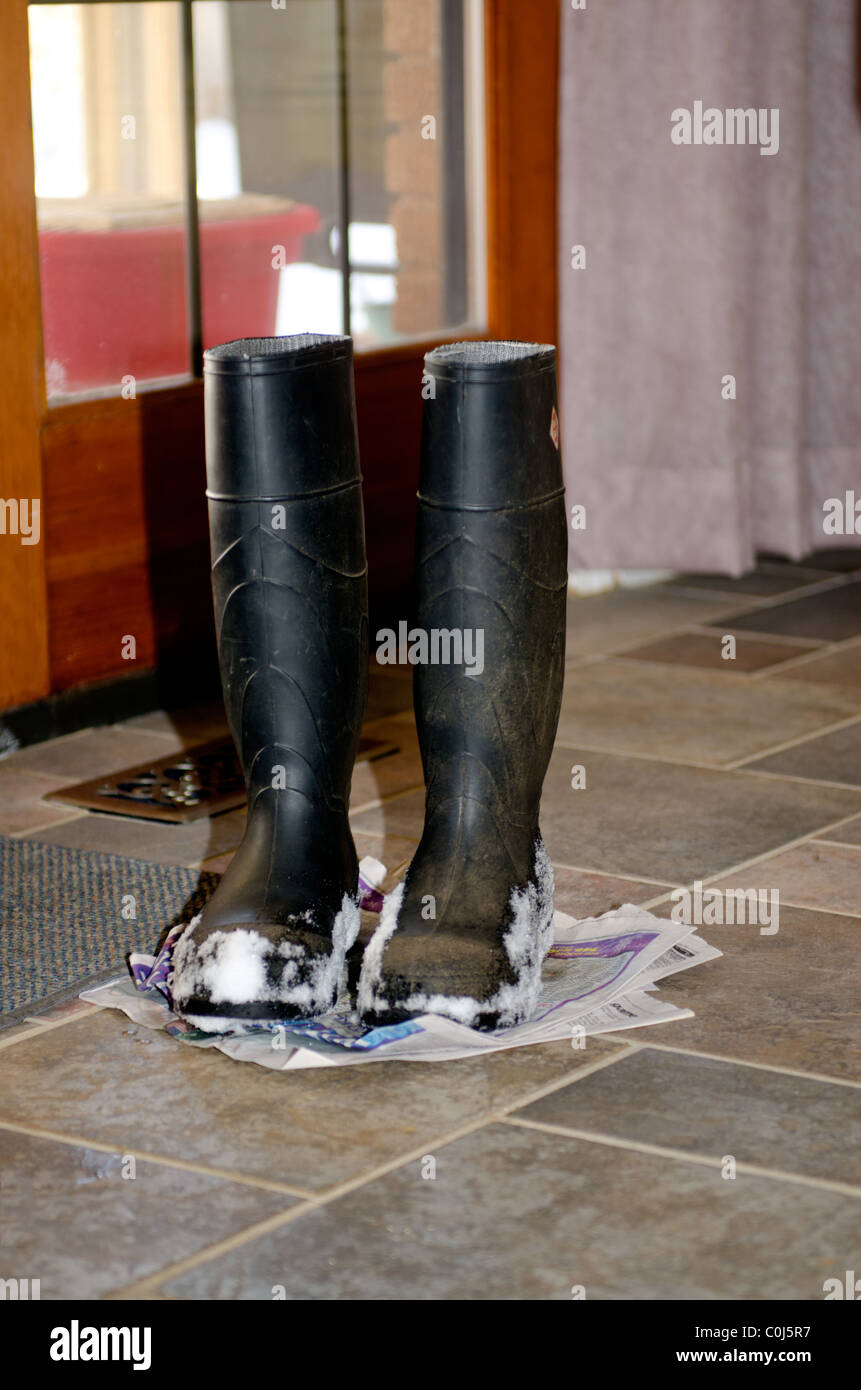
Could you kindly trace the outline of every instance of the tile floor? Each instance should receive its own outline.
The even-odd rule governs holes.
[[[593,1299],[821,1299],[823,1280],[861,1266],[861,553],[794,565],[764,564],[737,581],[689,574],[667,584],[570,602],[567,686],[556,749],[545,786],[542,823],[557,870],[557,905],[572,914],[593,915],[630,900],[668,915],[672,888],[694,882],[780,891],[779,931],[766,936],[750,925],[703,928],[724,957],[665,984],[666,996],[696,1011],[682,1022],[591,1039],[581,1052],[561,1042],[438,1066],[383,1063],[358,1069],[272,1074],[197,1050],[75,1001],[0,1034],[0,1275],[41,1278],[42,1298],[271,1299],[276,1288],[297,1299],[570,1299],[576,1285]],[[46,791],[214,735],[217,713],[154,714],[25,749],[0,762],[0,833],[221,870],[242,836],[242,812],[181,828],[86,814],[41,799]],[[404,672],[375,672],[368,728],[397,743],[398,753],[355,770],[352,815],[358,848],[397,869],[410,859],[422,824],[421,768]],[[572,765],[586,768],[586,789],[571,790]],[[736,635],[736,659],[724,659],[725,636]]]

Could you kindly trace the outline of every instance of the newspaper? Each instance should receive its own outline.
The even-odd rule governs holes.
[[[722,955],[700,937],[692,926],[657,917],[641,907],[627,904],[600,917],[578,920],[558,912],[554,914],[554,943],[545,961],[538,1007],[527,1023],[483,1033],[440,1016],[427,1015],[382,1027],[368,1028],[356,1017],[350,997],[343,991],[332,1011],[315,1020],[237,1025],[229,1034],[206,1034],[182,1019],[171,1008],[172,955],[185,926],[173,927],[156,956],[134,952],[129,959],[130,975],[83,992],[80,998],[100,1007],[119,1009],[139,1025],[167,1031],[188,1046],[215,1047],[237,1061],[252,1062],[275,1070],[364,1064],[373,1061],[443,1061],[566,1038],[577,1048],[591,1035],[692,1017],[692,1012],[659,998],[657,981]],[[377,888],[383,866],[363,860],[362,884],[365,927],[374,923],[383,899]]]

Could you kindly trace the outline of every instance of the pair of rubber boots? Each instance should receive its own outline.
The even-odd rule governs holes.
[[[439,347],[426,356],[416,562],[418,654],[414,680],[415,709],[426,785],[425,829],[404,881],[386,898],[378,927],[365,949],[358,984],[358,1010],[369,1026],[431,1012],[485,1030],[527,1019],[537,1003],[542,962],[551,943],[552,869],[538,829],[539,801],[558,720],[564,667],[567,530],[558,439],[554,348],[519,342],[465,342]],[[348,820],[350,783],[366,703],[368,648],[366,564],[350,338],[310,334],[227,343],[204,354],[206,441],[214,603],[224,700],[247,782],[248,818],[244,839],[204,912],[179,939],[172,986],[178,1012],[204,1030],[225,1031],[241,1021],[310,1018],[333,1006],[360,922],[357,857]]]

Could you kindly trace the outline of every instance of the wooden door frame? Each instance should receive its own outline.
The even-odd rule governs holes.
[[[90,399],[50,407],[45,398],[30,97],[27,0],[7,0],[0,65],[7,117],[0,153],[0,300],[4,323],[16,326],[0,343],[0,419],[3,423],[0,496],[38,498],[42,501],[42,542],[31,547],[0,534],[0,709],[29,702],[62,689],[122,674],[120,661],[109,664],[98,641],[99,605],[113,592],[142,627],[138,667],[154,666],[160,651],[158,596],[152,593],[153,558],[169,571],[185,556],[196,585],[206,546],[202,506],[190,506],[188,497],[202,493],[202,383],[141,392],[136,400]],[[556,341],[556,193],[559,0],[484,0],[487,216],[487,337]],[[356,376],[371,561],[382,587],[403,587],[409,564],[421,404],[422,354],[444,338],[437,338],[357,355]],[[168,489],[165,510],[189,506],[191,531],[183,538],[159,522],[157,538],[149,528],[146,487]],[[183,643],[181,601],[177,600],[178,640]],[[161,474],[152,480],[152,458],[160,461]],[[84,640],[92,628],[94,647]]]

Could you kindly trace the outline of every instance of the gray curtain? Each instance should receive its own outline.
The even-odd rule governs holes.
[[[739,573],[763,550],[796,559],[822,545],[861,544],[859,538],[824,535],[823,504],[853,488],[861,501],[861,126],[857,0],[588,0],[584,11],[563,0],[560,115],[560,363],[562,427],[569,503],[586,507],[586,529],[571,530],[571,568],[662,566]],[[676,144],[671,138],[671,113],[700,101],[704,108],[779,108],[778,148],[763,156],[757,144]],[[586,268],[571,268],[571,248],[585,247]],[[728,374],[736,378],[736,399],[722,399]]]

